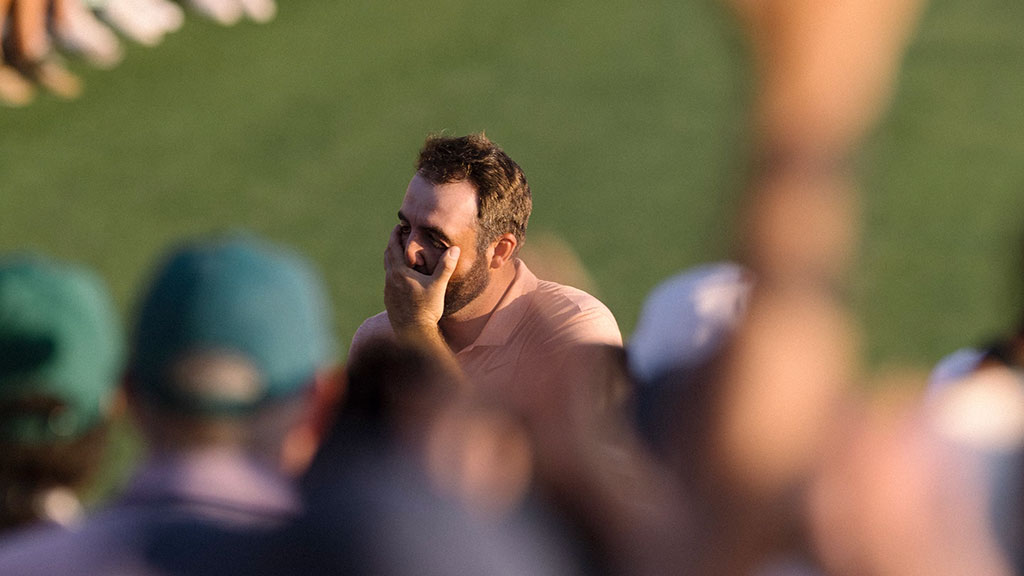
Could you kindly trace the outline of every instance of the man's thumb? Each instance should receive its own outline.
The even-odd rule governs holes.
[[[447,249],[443,256],[442,265],[437,267],[434,274],[436,280],[447,283],[454,271],[458,262],[460,254],[460,248],[456,246],[452,246]]]

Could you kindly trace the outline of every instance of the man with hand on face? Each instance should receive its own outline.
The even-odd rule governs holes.
[[[536,278],[517,256],[524,239],[532,204],[529,186],[520,167],[502,150],[481,133],[460,137],[429,136],[421,152],[385,252],[385,311],[366,320],[353,337],[349,361],[359,356],[362,344],[377,336],[396,337],[428,346],[458,365],[469,383],[519,409],[535,395],[529,391],[551,379],[561,362],[579,346],[594,344],[621,345],[621,336],[612,313],[597,299],[581,290]]]

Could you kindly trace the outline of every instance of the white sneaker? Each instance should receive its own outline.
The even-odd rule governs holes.
[[[15,69],[4,64],[0,64],[0,105],[11,107],[22,107],[31,103],[35,95],[35,89],[34,84]]]
[[[277,11],[275,0],[239,0],[245,15],[252,20],[259,23],[267,23],[275,18]]]
[[[165,0],[136,0],[147,5],[150,11],[162,24],[166,32],[174,32],[180,29],[184,23],[185,18],[183,9],[178,4]]]
[[[155,46],[161,42],[168,29],[147,7],[138,0],[108,0],[97,9],[100,17],[126,37],[137,43],[147,46]]]
[[[100,22],[92,13],[76,0],[66,0],[65,5],[66,12],[60,18],[53,21],[52,30],[54,38],[64,52],[83,58],[94,66],[105,69],[113,68],[123,59],[123,53],[120,43],[114,33]]]
[[[243,9],[238,0],[188,0],[188,4],[190,8],[199,14],[219,24],[226,26],[231,26],[237,23],[243,16]]]

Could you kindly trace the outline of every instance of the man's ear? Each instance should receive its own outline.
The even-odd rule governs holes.
[[[129,368],[123,372],[121,376],[119,393],[115,401],[114,413],[123,412],[136,428],[141,431],[145,431],[147,416],[147,408],[144,401],[141,397],[139,377]]]
[[[288,432],[282,443],[280,461],[281,469],[290,476],[298,476],[309,466],[324,437],[330,430],[346,388],[345,370],[339,366],[331,366],[317,371],[307,392],[305,417],[293,428]]]
[[[323,438],[332,426],[347,387],[347,380],[346,371],[342,365],[334,365],[317,372],[311,390],[311,397],[309,398],[311,419],[313,430],[319,441]]]
[[[105,408],[104,413],[104,417],[111,420],[124,418],[128,412],[128,390],[123,385],[115,389],[110,402]]]
[[[126,370],[121,374],[120,383],[116,402],[122,404],[122,410],[126,410],[135,411],[138,403],[138,379],[132,370]]]
[[[490,268],[501,268],[505,263],[513,260],[516,254],[518,245],[518,241],[514,234],[510,233],[505,233],[498,237],[494,245],[493,252],[490,261]]]

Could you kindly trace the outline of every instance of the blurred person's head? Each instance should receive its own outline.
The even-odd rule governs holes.
[[[519,503],[530,481],[530,453],[523,433],[510,416],[498,408],[477,403],[463,378],[426,349],[409,342],[382,338],[369,341],[354,363],[347,366],[345,389],[338,414],[305,481],[307,492],[331,485],[339,461],[370,444],[382,453],[393,453],[430,479],[433,490],[462,502],[470,508],[485,513],[501,513]]]
[[[414,443],[422,439],[424,431],[441,410],[459,400],[464,388],[459,376],[431,355],[429,351],[408,342],[379,338],[367,343],[364,353],[346,367],[346,385],[336,424],[343,428],[352,423],[384,436],[390,441]],[[331,435],[331,440],[344,442],[341,430]]]
[[[525,519],[507,523],[489,521],[520,501],[530,480],[529,453],[524,436],[500,409],[478,405],[463,377],[429,350],[407,340],[370,339],[352,363],[346,367],[346,383],[338,413],[302,483],[307,511],[284,546],[287,569],[315,573],[456,574],[552,573],[546,564],[561,558],[560,550],[548,541],[533,549],[534,534],[522,531]],[[312,550],[293,560],[297,540]],[[515,567],[530,566],[525,572]]]
[[[309,262],[296,253],[251,236],[233,235],[186,244],[172,251],[158,269],[139,306],[126,382],[142,430],[156,452],[172,452],[213,447],[240,449],[291,472],[302,470],[315,449],[317,419],[337,383],[334,363],[335,341],[330,327],[331,315],[321,280]]]
[[[44,519],[60,522],[72,519],[78,509],[74,491],[84,488],[101,465],[106,445],[108,422],[116,405],[118,376],[122,366],[123,344],[120,322],[103,282],[89,270],[36,256],[26,255],[0,259],[0,529]]]
[[[984,495],[976,500],[1003,551],[1019,567],[1024,566],[1024,478],[1021,473],[1024,466],[1024,374],[1012,364],[999,361],[983,360],[974,370],[959,379],[930,388],[925,402],[931,427],[937,436],[967,456],[966,460],[977,469]]]
[[[1024,431],[1021,418],[1024,396],[1014,376],[1005,373],[1005,378],[988,375],[954,386],[925,402],[907,391],[920,388],[919,377],[902,377],[876,383],[874,398],[850,412],[842,434],[832,444],[808,489],[809,535],[815,551],[830,575],[966,574],[1007,575],[1013,573],[988,516],[992,485],[984,477],[992,472],[990,455],[1019,444]],[[1001,505],[1019,510],[1004,494]],[[989,452],[982,459],[974,449]],[[1018,470],[1003,470],[1014,476]]]
[[[1015,369],[1024,369],[1024,316],[1023,314],[1009,332],[987,343],[981,350],[978,368],[991,367],[1001,367]]]
[[[637,327],[628,344],[628,369],[636,383],[636,420],[642,437],[660,451],[670,436],[674,410],[684,392],[681,388],[694,379],[694,375],[721,350],[740,322],[748,301],[752,283],[751,275],[740,266],[729,261],[693,267],[668,278],[653,289],[646,298]]]

